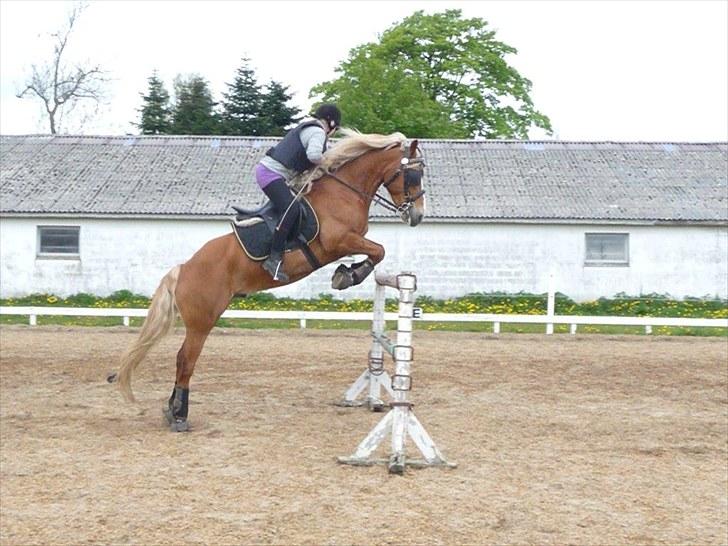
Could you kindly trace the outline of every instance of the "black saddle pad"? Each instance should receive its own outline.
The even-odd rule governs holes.
[[[249,211],[248,215],[240,214],[230,222],[237,239],[247,256],[254,261],[261,261],[266,259],[270,252],[273,231],[279,219],[272,206],[267,205],[256,211]],[[303,235],[307,243],[311,243],[319,234],[319,223],[315,212],[306,198],[302,197],[300,201],[302,213],[298,226],[293,228],[286,245],[286,250],[291,250],[300,247],[300,242],[297,238],[298,232]],[[240,212],[246,212],[239,209],[235,208]]]

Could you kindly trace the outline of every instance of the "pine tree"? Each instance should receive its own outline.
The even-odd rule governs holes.
[[[216,104],[213,99],[207,82],[201,76],[193,75],[185,79],[178,76],[175,82],[175,90],[176,100],[173,112],[172,131],[176,134],[202,135],[221,134],[220,118],[215,111]]]
[[[291,106],[286,106],[293,96],[287,92],[289,87],[275,81],[271,81],[266,87],[266,93],[262,96],[261,107],[261,117],[265,124],[264,133],[267,136],[281,136],[285,134],[287,128],[291,125],[297,123],[301,118],[297,115],[301,113],[299,108]]]
[[[250,60],[243,57],[241,66],[237,69],[234,81],[226,84],[229,92],[223,93],[222,110],[222,117],[225,134],[247,136],[261,136],[264,132],[264,121],[261,117],[262,94],[253,69],[249,65]]]
[[[146,95],[140,93],[143,101],[143,106],[138,110],[141,115],[140,123],[134,124],[144,135],[153,134],[168,134],[171,130],[171,113],[169,101],[170,97],[164,86],[163,81],[159,78],[157,70],[154,70],[152,75],[148,79],[148,89]]]

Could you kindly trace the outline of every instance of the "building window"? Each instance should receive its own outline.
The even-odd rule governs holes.
[[[79,254],[80,226],[38,226],[38,257],[60,257],[77,258]]]
[[[625,233],[585,233],[585,266],[629,266],[629,235]]]

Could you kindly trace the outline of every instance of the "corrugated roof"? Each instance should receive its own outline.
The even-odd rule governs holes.
[[[420,140],[427,166],[425,179],[429,219],[540,220],[604,220],[728,222],[728,143],[688,143]],[[253,180],[254,165],[277,138],[144,136],[1,136],[0,141],[0,213],[33,213],[115,215],[230,215],[230,205],[255,206],[265,199]],[[388,212],[374,205],[371,211],[374,217],[389,217]]]

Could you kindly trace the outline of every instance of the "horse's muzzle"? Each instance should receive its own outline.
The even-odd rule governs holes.
[[[402,220],[406,223],[411,227],[414,227],[420,224],[424,216],[423,212],[416,208],[412,207],[402,214]]]

